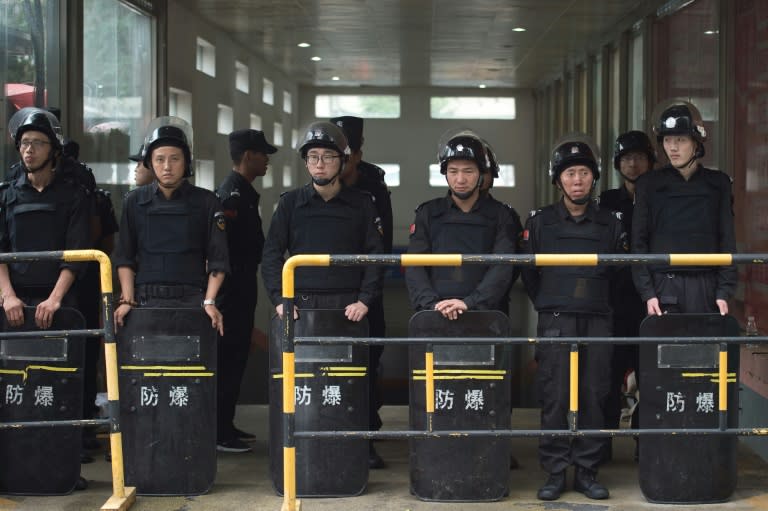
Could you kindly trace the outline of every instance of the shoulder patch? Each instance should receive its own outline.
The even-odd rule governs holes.
[[[528,218],[532,218],[536,216],[537,214],[541,212],[541,209],[534,209],[536,210],[531,210],[529,213]]]

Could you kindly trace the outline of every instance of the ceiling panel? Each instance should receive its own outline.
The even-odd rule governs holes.
[[[496,87],[535,87],[563,67],[563,63],[575,54],[582,54],[619,26],[631,24],[633,13],[651,10],[663,2],[654,0],[318,0],[265,1],[261,0],[185,0],[184,5],[227,33],[254,53],[304,84],[314,85],[421,86],[475,87],[481,83]],[[312,47],[299,49],[298,42],[309,42]],[[322,57],[320,62],[310,61],[313,56]],[[512,31],[517,27],[525,27],[525,32]]]

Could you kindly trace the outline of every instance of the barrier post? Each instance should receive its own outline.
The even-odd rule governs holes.
[[[101,508],[102,511],[122,511],[129,508],[134,503],[136,496],[136,487],[125,487],[124,480],[124,464],[120,423],[120,410],[119,399],[116,340],[113,310],[113,295],[111,261],[103,252],[96,250],[74,250],[64,251],[63,260],[68,261],[90,261],[95,260],[99,263],[102,304],[101,302],[102,319],[104,327],[104,349],[107,383],[108,408],[110,419],[110,441],[111,463],[113,494]]]

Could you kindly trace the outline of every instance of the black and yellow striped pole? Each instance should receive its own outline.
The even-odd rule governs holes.
[[[108,408],[110,419],[110,440],[113,493],[109,500],[102,506],[101,511],[111,511],[128,509],[135,500],[136,492],[135,487],[125,487],[124,480],[124,464],[121,433],[116,341],[114,324],[112,274],[111,262],[107,255],[97,250],[75,250],[63,252],[63,260],[70,262],[97,261],[99,263],[101,296],[101,308],[104,331],[104,349],[107,383]]]
[[[570,345],[570,371],[569,388],[570,398],[569,415],[568,420],[571,431],[576,431],[578,428],[578,410],[579,390],[578,386],[579,374],[579,345],[575,343]]]
[[[300,511],[301,503],[297,498],[296,473],[295,422],[295,364],[294,325],[295,269],[299,266],[330,266],[330,255],[297,255],[288,259],[283,267],[282,273],[283,315],[281,323],[282,327],[281,334],[283,384],[282,391],[283,425],[283,461],[284,499],[281,511]]]

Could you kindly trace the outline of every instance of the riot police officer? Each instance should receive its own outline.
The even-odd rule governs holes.
[[[415,220],[411,227],[408,253],[515,253],[520,226],[514,210],[481,192],[482,183],[490,168],[487,152],[481,138],[469,131],[463,131],[456,135],[449,134],[444,137],[448,141],[441,142],[438,155],[441,173],[446,176],[449,189],[448,195],[421,204],[416,210]],[[514,270],[511,266],[503,265],[484,266],[470,265],[458,267],[407,267],[405,275],[411,303],[415,310],[437,310],[450,320],[454,320],[466,310],[507,310],[507,293],[513,281]]]
[[[217,449],[221,451],[244,452],[252,450],[243,440],[252,440],[256,436],[236,428],[233,422],[242,379],[250,350],[251,336],[254,324],[254,310],[257,303],[257,274],[264,243],[264,236],[259,210],[260,196],[252,186],[254,180],[265,175],[270,155],[278,150],[266,141],[263,132],[251,129],[243,129],[229,133],[229,146],[233,169],[215,192],[221,201],[227,221],[227,234],[231,273],[224,283],[222,310],[227,319],[228,327],[218,345],[219,378],[217,383],[218,407]]]
[[[329,119],[342,129],[347,139],[351,153],[342,171],[341,178],[344,184],[370,193],[380,219],[383,233],[383,253],[391,253],[393,240],[393,217],[390,194],[384,179],[385,171],[378,166],[362,160],[363,133],[364,119],[348,115]],[[378,383],[378,366],[385,346],[375,345],[369,349],[369,372],[371,381],[376,383],[370,386],[369,404],[369,426],[371,430],[379,430],[383,424],[378,412],[382,404]],[[379,297],[371,305],[368,313],[369,331],[370,337],[386,337],[383,297]],[[384,463],[371,442],[370,447],[369,468],[384,468]]]
[[[641,131],[633,130],[621,134],[617,137],[614,147],[613,165],[623,178],[622,184],[619,188],[602,191],[599,202],[601,209],[621,212],[623,225],[630,244],[636,184],[638,178],[653,168],[656,161],[656,153],[647,135]],[[640,323],[645,316],[645,306],[634,286],[630,267],[623,267],[617,270],[611,286],[611,301],[613,309],[613,335],[619,337],[634,337],[638,335]],[[632,369],[638,372],[638,345],[623,344],[614,346],[612,369],[611,388],[606,410],[606,428],[617,428],[621,414],[621,403],[620,390],[624,382],[626,371]],[[636,427],[636,414],[632,427]],[[609,452],[605,457],[611,457]]]
[[[567,135],[555,144],[550,165],[550,177],[562,194],[561,200],[544,208],[532,211],[526,223],[524,239],[527,253],[615,253],[625,250],[626,241],[619,215],[598,207],[592,200],[592,192],[600,175],[595,144],[585,135]],[[611,267],[567,267],[544,266],[523,268],[522,275],[527,291],[538,313],[537,336],[610,336],[612,327],[609,285],[612,272]],[[575,465],[574,489],[593,499],[606,499],[609,491],[595,479],[605,439],[578,437],[572,439],[543,437],[540,441],[539,455],[542,468],[550,475],[536,496],[542,500],[557,500],[566,487],[566,470],[569,465]],[[536,346],[537,374],[537,389],[541,406],[541,429],[568,429],[569,345],[548,344]],[[603,408],[608,392],[610,375],[611,345],[593,345],[580,347],[580,385],[579,428],[598,429],[604,425]]]
[[[187,122],[177,117],[160,117],[150,124],[144,144],[143,164],[154,171],[157,180],[129,192],[125,197],[118,241],[113,260],[117,270],[121,288],[119,304],[115,311],[116,327],[122,326],[135,306],[175,307],[203,307],[213,327],[223,334],[223,317],[216,304],[216,297],[226,274],[230,270],[225,229],[226,222],[218,198],[211,192],[190,184],[187,179],[192,173],[191,128]]]
[[[10,119],[9,130],[22,159],[18,164],[21,171],[14,181],[3,184],[0,241],[3,251],[10,252],[75,249],[83,249],[89,247],[88,204],[84,189],[55,172],[61,158],[62,138],[59,122],[52,113],[30,106],[19,111]],[[36,261],[0,265],[0,287],[3,293],[3,306],[11,326],[23,325],[23,305],[36,305],[35,323],[41,328],[49,328],[55,312],[63,305],[75,306],[75,296],[70,291],[83,264],[50,261]]]
[[[305,163],[312,181],[306,185],[283,194],[273,215],[264,248],[262,263],[262,277],[270,299],[278,315],[282,317],[282,268],[288,254],[347,254],[380,253],[382,249],[381,227],[370,195],[344,185],[339,176],[350,153],[347,140],[340,128],[330,122],[313,122],[307,129],[297,149]],[[359,321],[366,317],[370,306],[381,294],[381,271],[378,266],[361,266],[318,268],[299,268],[296,272],[296,309],[307,308],[344,309],[346,318],[352,321]]]
[[[140,186],[151,183],[155,178],[153,171],[144,166],[142,155],[144,149],[143,144],[135,155],[129,155],[129,160],[135,162],[134,175],[134,181],[136,186]]]
[[[731,196],[731,182],[729,176],[723,172],[707,169],[698,162],[705,154],[704,144],[707,134],[699,111],[691,103],[674,103],[663,110],[654,128],[658,143],[662,146],[669,162],[666,166],[647,173],[637,181],[632,237],[632,252],[640,253],[734,253],[736,248]],[[734,295],[737,273],[735,266],[706,267],[656,266],[633,266],[634,283],[647,308],[647,313],[659,315],[665,312],[714,312],[724,315],[728,313],[728,299]]]
[[[84,249],[90,246],[91,238],[89,230],[89,200],[85,189],[62,172],[56,172],[63,167],[62,145],[63,139],[58,119],[50,112],[34,107],[27,107],[14,114],[9,123],[9,132],[22,159],[11,172],[16,175],[13,181],[0,184],[0,251],[17,252]],[[74,290],[77,277],[85,271],[84,264],[49,261],[20,262],[0,265],[0,286],[6,318],[11,327],[21,327],[24,323],[24,306],[35,306],[35,324],[42,329],[50,328],[56,312],[63,306],[77,308],[77,295]],[[75,489],[83,489],[88,485],[81,476],[75,484]]]

